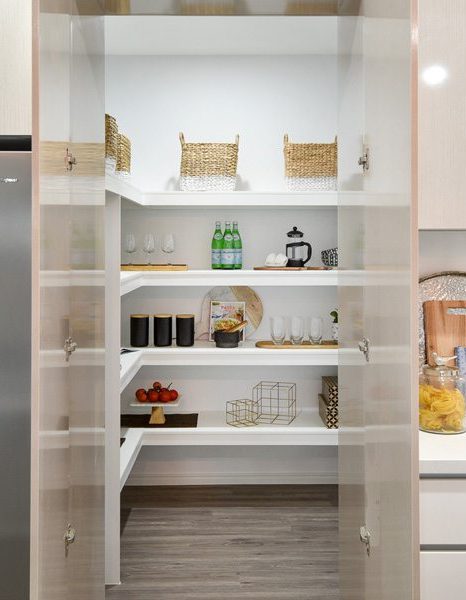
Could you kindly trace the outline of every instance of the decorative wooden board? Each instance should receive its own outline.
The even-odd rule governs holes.
[[[150,264],[152,265],[144,264],[135,264],[127,265],[121,264],[121,271],[184,271],[188,270],[188,264]]]
[[[210,314],[210,305],[211,301],[239,302],[245,302],[246,306],[246,320],[249,322],[245,329],[245,337],[246,339],[254,333],[261,323],[263,316],[263,308],[261,299],[253,289],[247,286],[236,286],[228,287],[218,286],[211,289],[206,295],[202,304],[201,319],[196,328],[197,335],[196,340],[209,340]]]
[[[424,314],[427,356],[428,363],[434,367],[435,363],[432,355],[435,351],[439,356],[454,356],[456,346],[466,346],[466,301],[456,300],[449,301],[430,301],[424,302]]]
[[[252,268],[255,270],[280,271],[312,271],[331,270],[334,268],[325,266],[313,267],[284,267],[260,266]]]
[[[297,345],[291,343],[291,341],[286,341],[282,344],[277,345],[271,340],[266,340],[262,341],[257,341],[255,346],[259,348],[270,349],[294,349],[298,350],[303,349],[338,349],[338,343],[331,340],[323,340],[321,344],[314,344],[310,342],[306,341],[301,344]]]

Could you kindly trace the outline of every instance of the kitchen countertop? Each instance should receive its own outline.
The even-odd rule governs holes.
[[[426,475],[445,476],[451,475],[458,476],[463,475],[466,479],[466,433],[454,435],[449,435],[433,434],[419,431],[419,447],[420,473],[421,477]]]

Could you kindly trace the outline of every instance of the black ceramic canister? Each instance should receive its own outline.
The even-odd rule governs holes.
[[[130,317],[130,342],[131,346],[136,347],[147,347],[149,342],[149,315],[145,314],[131,314]]]
[[[154,346],[171,346],[172,342],[172,314],[154,314]]]
[[[176,342],[177,346],[186,347],[194,345],[194,314],[177,314],[176,317]]]

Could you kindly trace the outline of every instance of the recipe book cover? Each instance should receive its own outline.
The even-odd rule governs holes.
[[[246,305],[245,302],[233,302],[211,301],[210,325],[209,340],[213,342],[213,335],[215,331],[221,331],[229,329],[245,320]],[[241,333],[240,339],[244,340],[244,329]]]

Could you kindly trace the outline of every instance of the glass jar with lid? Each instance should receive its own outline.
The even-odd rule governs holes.
[[[466,429],[466,402],[464,394],[465,379],[461,378],[457,367],[448,366],[447,363],[456,357],[441,357],[434,353],[433,357],[437,366],[424,365],[420,378],[419,389],[419,424],[421,430],[433,433],[446,434],[464,433]]]

